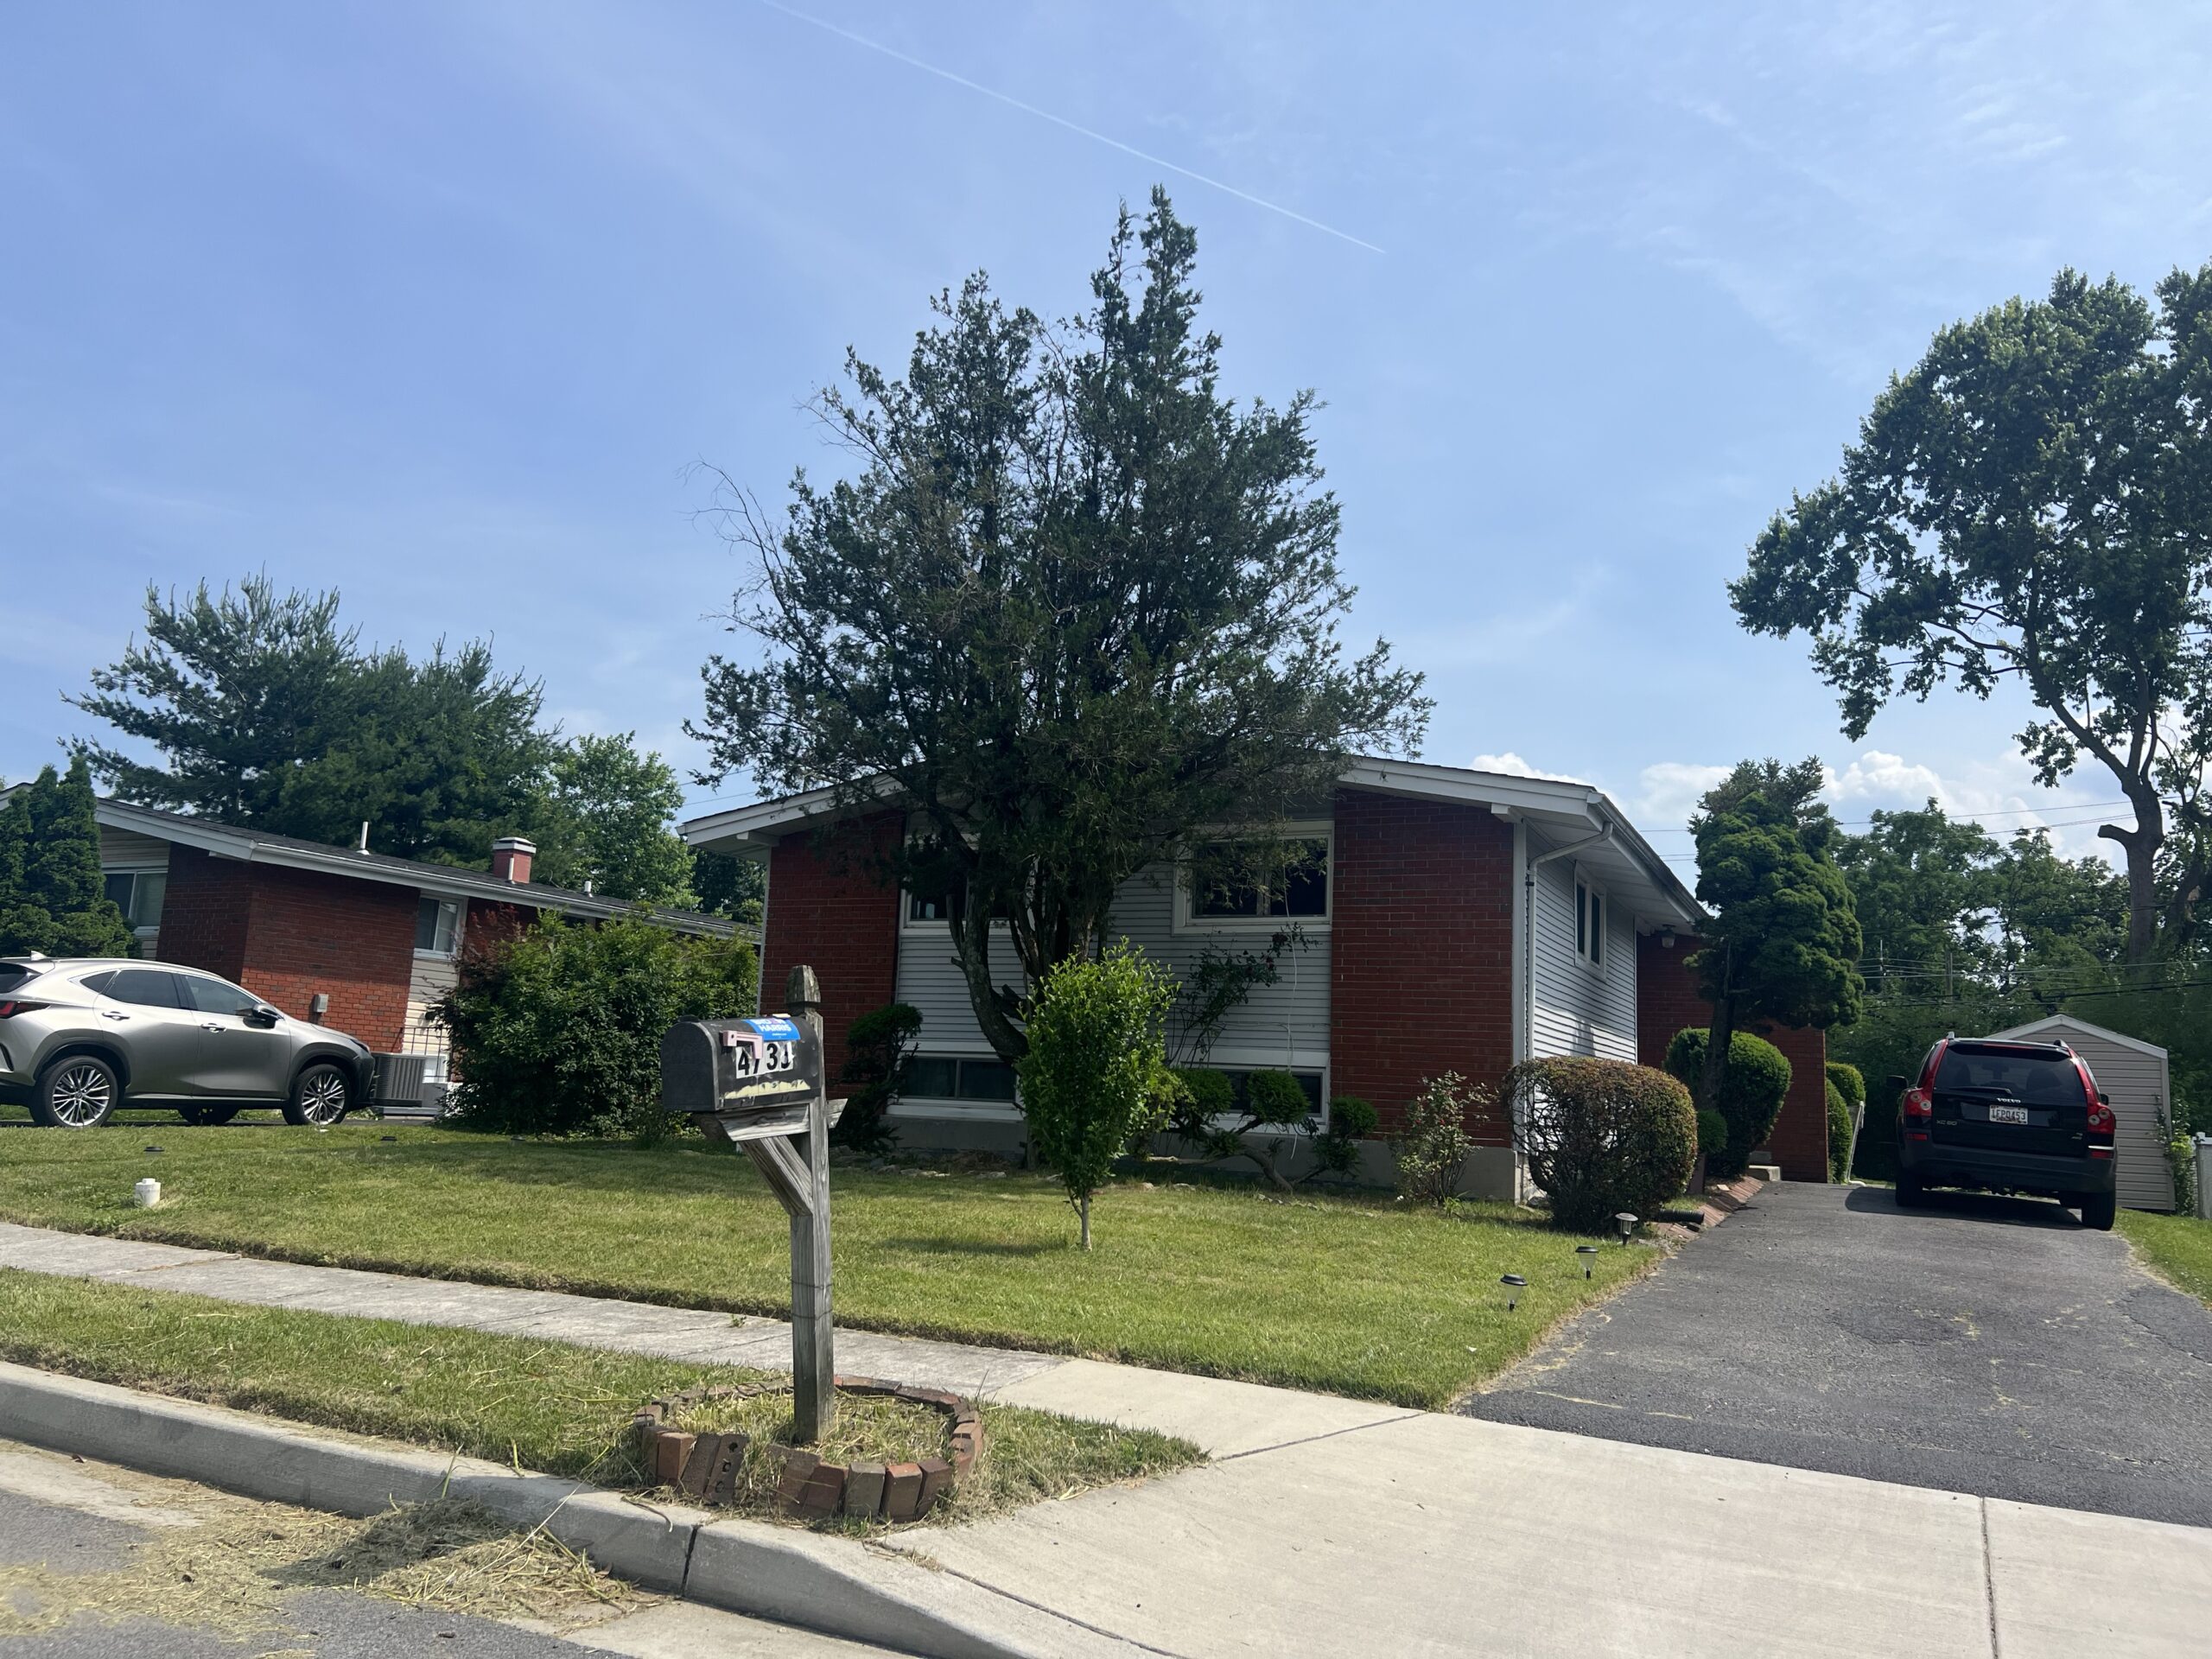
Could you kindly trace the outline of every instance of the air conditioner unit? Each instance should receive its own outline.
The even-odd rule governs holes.
[[[434,1120],[444,1114],[448,1090],[446,1080],[447,1056],[379,1052],[375,1057],[374,1106],[382,1117]]]

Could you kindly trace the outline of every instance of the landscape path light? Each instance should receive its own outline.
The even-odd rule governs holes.
[[[1583,1268],[1586,1280],[1592,1279],[1595,1259],[1600,1252],[1596,1245],[1585,1243],[1575,1246],[1575,1252]]]
[[[1613,1218],[1615,1225],[1619,1233],[1622,1243],[1625,1248],[1638,1223],[1639,1217],[1632,1212],[1622,1211],[1616,1214]]]
[[[1526,1288],[1527,1281],[1524,1276],[1517,1274],[1509,1273],[1503,1275],[1500,1282],[1506,1288],[1509,1312],[1514,1311],[1516,1306],[1519,1294]]]

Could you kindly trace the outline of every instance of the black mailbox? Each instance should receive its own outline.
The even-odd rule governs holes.
[[[713,1116],[732,1141],[796,1133],[804,1128],[809,1106],[824,1092],[821,1043],[807,1024],[781,1014],[747,1020],[680,1021],[665,1033],[660,1048],[662,1103],[667,1112]]]

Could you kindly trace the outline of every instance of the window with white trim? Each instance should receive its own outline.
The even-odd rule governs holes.
[[[135,932],[149,932],[158,929],[166,891],[166,870],[113,870],[104,874],[105,895],[114,903]]]
[[[1575,942],[1577,957],[1592,972],[1603,972],[1605,957],[1605,933],[1606,898],[1603,889],[1578,870],[1574,878]]]
[[[1284,919],[1324,924],[1329,918],[1333,836],[1325,829],[1290,835],[1279,843],[1255,843],[1228,839],[1195,843],[1185,856],[1179,888],[1178,917],[1182,925],[1199,928],[1235,927],[1246,925],[1272,927]]]
[[[460,904],[458,900],[442,899],[429,893],[420,897],[416,928],[415,950],[418,955],[452,956],[457,952],[460,931]]]

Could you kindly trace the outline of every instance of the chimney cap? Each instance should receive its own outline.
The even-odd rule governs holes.
[[[511,851],[533,855],[537,849],[534,842],[525,838],[516,836],[507,836],[496,839],[493,844],[493,851]]]

